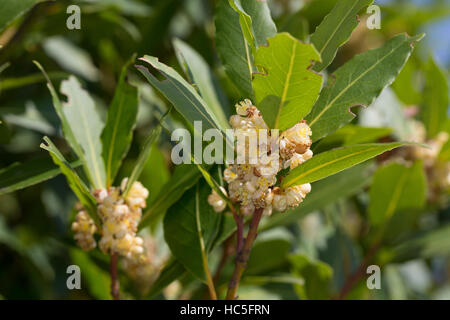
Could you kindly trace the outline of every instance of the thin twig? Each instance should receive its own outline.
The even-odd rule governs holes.
[[[264,209],[260,208],[255,210],[250,224],[248,233],[243,246],[237,253],[234,271],[231,279],[228,286],[228,290],[226,298],[228,300],[233,300],[237,299],[237,292],[242,275],[245,270],[250,254],[253,243],[257,235],[258,226],[263,214],[263,210]],[[239,246],[239,242],[237,245]]]
[[[116,253],[111,253],[110,267],[111,283],[111,294],[114,300],[120,300],[120,283],[118,277],[118,254]]]
[[[378,250],[379,246],[378,244],[374,244],[368,251],[363,260],[359,266],[353,274],[349,276],[344,284],[337,297],[338,300],[343,300],[353,288],[364,276],[366,274],[366,270],[368,266]]]

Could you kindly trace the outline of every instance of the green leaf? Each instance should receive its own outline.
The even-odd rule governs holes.
[[[304,116],[308,114],[316,101],[322,85],[322,76],[314,72],[309,70],[312,60],[320,61],[320,56],[312,45],[302,43],[287,33],[281,33],[273,37],[268,39],[268,46],[258,48],[255,57],[255,64],[259,67],[263,68],[264,74],[255,74],[253,84],[257,104],[263,115],[264,119],[270,128],[274,128],[282,130],[286,129],[303,119]]]
[[[96,299],[108,300],[111,299],[110,288],[110,284],[111,282],[109,274],[103,270],[91,259],[87,253],[79,249],[71,249],[69,252],[71,260],[73,264],[79,266],[81,270],[81,275],[84,279],[83,284],[86,284],[88,292]]]
[[[241,27],[241,29],[248,44],[254,49],[262,45],[267,45],[266,39],[275,35],[277,31],[276,28],[275,23],[272,21],[269,8],[265,0],[229,0],[230,5],[239,15],[239,20]]]
[[[113,100],[109,108],[106,123],[101,136],[102,143],[103,147],[102,154],[104,160],[106,171],[106,185],[110,186],[113,182],[122,162],[128,151],[132,138],[132,134],[136,121],[138,109],[138,93],[137,89],[126,82],[127,69],[134,58],[123,67]]]
[[[302,285],[298,284],[293,286],[297,293],[302,300],[307,299],[325,299],[329,298],[329,292],[331,280],[333,272],[332,268],[326,263],[319,261],[315,261],[303,254],[296,254],[289,257],[293,269],[293,273],[298,276],[302,277],[306,282]]]
[[[424,206],[426,199],[426,182],[421,162],[416,162],[413,166],[409,167],[398,163],[391,163],[378,169],[373,178],[373,182],[370,191],[370,202],[368,211],[372,226],[380,226],[390,220],[397,212],[404,211],[410,212],[419,209]]]
[[[373,164],[369,162],[365,162],[319,181],[313,183],[311,192],[307,196],[303,202],[296,208],[285,213],[281,213],[273,214],[271,218],[263,221],[259,231],[263,231],[278,226],[285,226],[296,222],[309,213],[323,208],[334,203],[340,199],[346,198],[355,194],[368,185],[371,179],[371,171]]]
[[[140,229],[150,224],[155,221],[165,213],[169,207],[170,207],[180,199],[185,192],[189,189],[197,182],[201,175],[196,166],[185,164],[181,164],[176,167],[174,172],[169,181],[163,186],[161,191],[156,198],[156,199],[144,213],[139,226]]]
[[[219,122],[214,114],[210,110],[207,105],[191,85],[187,82],[173,69],[159,62],[157,58],[150,56],[144,56],[141,60],[149,64],[160,72],[164,76],[165,80],[161,81],[156,78],[146,67],[140,65],[136,66],[139,70],[153,86],[161,92],[174,106],[177,111],[192,125],[195,121],[201,121],[203,130],[211,128],[217,129],[221,134],[224,140],[232,146],[232,137],[226,138],[225,128],[221,127]]]
[[[0,13],[1,11],[0,20],[0,32],[6,27],[14,20],[24,14],[29,10],[35,5],[40,2],[44,2],[46,0],[19,0],[21,1],[13,0],[2,0],[0,4]]]
[[[311,38],[311,43],[314,44],[322,59],[322,63],[315,64],[313,69],[318,72],[329,66],[335,57],[338,48],[350,39],[351,34],[358,24],[358,19],[357,14],[364,8],[371,4],[374,0],[342,0],[337,2],[335,6],[329,14],[328,14],[317,28]]]
[[[340,129],[324,138],[317,143],[313,148],[314,153],[319,153],[336,147],[375,142],[379,139],[388,136],[392,132],[392,128],[365,127],[357,125],[349,124]]]
[[[218,85],[218,81],[205,61],[197,52],[184,42],[176,38],[173,42],[179,63],[189,78],[194,83],[203,99],[219,122],[222,128],[229,128],[227,116],[229,114],[224,111],[229,109],[228,108],[226,97]],[[224,105],[220,104],[222,100],[226,104]]]
[[[88,169],[86,165],[86,161],[84,153],[73,131],[72,126],[76,126],[77,124],[69,121],[69,119],[67,118],[63,109],[63,106],[53,85],[44,69],[37,61],[33,61],[36,66],[40,69],[47,81],[47,86],[50,92],[52,99],[53,105],[58,116],[61,122],[61,125],[64,137],[74,152],[82,162],[85,169],[85,172],[89,175]]]
[[[45,158],[39,158],[23,163],[14,163],[6,168],[0,170],[0,195],[8,193],[28,187],[50,179],[61,173],[60,169],[47,157]],[[69,164],[73,169],[81,165],[81,161],[77,160]]]
[[[247,275],[260,275],[282,267],[287,261],[287,257],[291,248],[291,243],[293,239],[292,235],[284,228],[278,228],[259,234],[251,251],[247,267],[245,273]]]
[[[395,143],[364,144],[338,148],[315,155],[309,160],[303,164],[292,170],[289,173],[282,181],[281,186],[285,188],[292,186],[313,182],[334,174],[358,164],[385,152],[404,145],[408,143],[397,142]]]
[[[131,188],[133,184],[139,177],[150,155],[151,150],[154,143],[158,140],[161,133],[161,124],[159,123],[151,132],[149,136],[146,139],[137,159],[132,172],[128,179],[124,193],[124,195],[127,195]]]
[[[52,158],[55,164],[59,166],[61,171],[66,177],[68,183],[70,187],[82,204],[86,209],[94,221],[99,225],[99,219],[97,215],[96,201],[89,191],[87,187],[75,171],[60,152],[57,148],[48,137],[44,137],[45,144],[43,143],[39,146],[43,149],[47,150]]]
[[[215,23],[216,29],[215,42],[219,57],[225,68],[226,73],[232,81],[242,97],[246,98],[253,99],[253,91],[251,82],[252,78],[252,73],[256,71],[252,63],[253,58],[249,46],[254,49],[260,45],[266,44],[266,38],[276,35],[276,28],[270,16],[270,13],[266,1],[250,0],[240,1],[228,0],[218,1],[215,16]],[[237,11],[234,10],[230,4],[233,4]],[[245,26],[241,28],[241,20]]]
[[[191,189],[183,195],[183,197],[168,210],[164,220],[164,229],[165,239],[173,255],[194,275],[198,278],[204,281],[206,279],[206,275],[203,261],[206,257],[209,250],[210,250],[217,235],[221,219],[221,214],[215,212],[208,203],[207,198],[211,191],[208,184],[202,183]]]
[[[447,119],[447,111],[449,102],[448,97],[449,87],[448,89],[447,77],[442,68],[438,66],[432,57],[430,57],[425,70],[425,86],[423,94],[423,106],[421,112],[422,119],[427,131],[427,136],[431,138],[435,137],[437,133],[444,130]]]
[[[67,102],[64,102],[62,109],[66,118],[69,122],[72,131],[77,141],[81,147],[86,160],[86,166],[88,170],[90,181],[95,189],[105,188],[105,170],[104,163],[101,156],[102,150],[102,143],[100,139],[104,124],[99,115],[94,102],[87,92],[83,89],[78,81],[75,77],[70,76],[68,80],[64,80],[61,84],[61,92],[67,96]]]
[[[312,138],[314,142],[341,127],[352,120],[355,116],[348,110],[352,107],[362,105],[370,105],[386,86],[392,83],[409,57],[413,49],[413,43],[420,40],[424,35],[412,37],[403,34],[394,37],[387,42],[383,47],[369,51],[365,53],[357,55],[341,67],[335,72],[334,76],[330,78],[328,85],[322,89],[319,99],[306,119],[311,128],[313,133]]]
[[[417,257],[427,258],[431,258],[435,256],[449,256],[450,250],[450,223],[420,234],[417,234],[398,245],[393,248],[394,258],[395,261],[405,261],[413,259],[417,259]]]

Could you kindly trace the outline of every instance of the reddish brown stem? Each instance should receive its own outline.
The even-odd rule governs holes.
[[[116,300],[120,300],[120,283],[118,277],[118,256],[116,253],[112,253],[111,256],[110,265],[111,285],[111,294],[113,299]]]
[[[380,245],[376,244],[369,249],[363,260],[355,272],[349,277],[348,277],[341,290],[337,297],[338,300],[343,300],[357,283],[366,275],[366,270],[370,263],[373,258],[378,250],[379,246]]]
[[[226,298],[228,300],[233,300],[237,299],[237,292],[242,275],[245,270],[250,254],[253,243],[257,235],[257,231],[260,221],[262,217],[263,209],[259,207],[254,213],[250,224],[248,233],[244,243],[240,249],[238,241],[237,248],[238,248],[236,258],[235,266],[233,274],[228,286],[228,290]]]

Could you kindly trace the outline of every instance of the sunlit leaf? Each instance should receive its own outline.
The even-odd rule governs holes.
[[[309,70],[312,61],[320,61],[320,56],[312,45],[303,43],[286,33],[281,33],[273,37],[268,39],[268,46],[259,47],[255,56],[255,64],[264,70],[264,73],[255,74],[253,84],[257,105],[261,111],[266,122],[270,128],[274,128],[282,130],[286,129],[303,119],[304,116],[308,114],[316,101],[322,85],[322,77],[318,74]]]
[[[404,145],[408,143],[397,142],[399,143],[394,143],[364,144],[337,148],[314,156],[303,164],[292,170],[289,173],[282,181],[282,187],[288,187],[316,181],[344,170],[374,157],[385,152]]]
[[[361,105],[366,106],[370,105],[374,99],[378,96],[385,87],[392,83],[409,57],[413,49],[413,43],[420,40],[424,35],[412,37],[403,34],[394,37],[381,47],[356,56],[341,67],[330,77],[328,85],[322,89],[320,96],[309,115],[305,118],[310,126],[313,133],[312,137],[313,141],[317,140],[336,130],[352,120],[355,116],[350,112],[350,108]]]
[[[320,71],[326,68],[333,60],[339,47],[343,45],[349,39],[351,34],[358,24],[358,19],[357,14],[364,8],[371,4],[374,0],[341,0],[336,3],[336,5],[328,15],[324,19],[311,36],[311,43],[314,44],[322,59],[322,63],[316,63],[313,69],[316,71]]]

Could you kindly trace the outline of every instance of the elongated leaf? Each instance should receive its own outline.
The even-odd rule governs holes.
[[[360,163],[372,158],[382,153],[407,144],[407,143],[398,142],[398,143],[363,144],[333,149],[333,150],[321,153],[315,156],[303,164],[292,170],[289,173],[283,180],[281,186],[286,187],[293,186],[316,181],[339,172]]]
[[[8,193],[28,187],[50,179],[61,173],[60,169],[47,157],[45,158],[39,158],[23,163],[15,163],[0,171],[0,195]],[[73,169],[81,165],[81,161],[77,160],[69,164]]]
[[[375,173],[370,192],[370,202],[368,210],[370,219],[373,226],[378,226],[387,222],[397,212],[408,210],[409,213],[424,206],[426,198],[426,187],[425,178],[421,163],[417,162],[411,168],[398,163],[391,163],[381,168]]]
[[[91,183],[97,189],[105,187],[105,170],[104,163],[101,156],[102,150],[102,143],[100,138],[104,125],[98,113],[94,102],[87,92],[83,89],[78,81],[75,77],[71,76],[66,80],[61,83],[61,92],[67,96],[67,102],[63,103],[63,111],[67,120],[69,121],[73,134],[81,147],[85,156],[86,162]]]
[[[276,34],[276,28],[270,16],[270,13],[266,1],[250,0],[241,1],[240,0],[218,1],[215,17],[215,24],[216,28],[215,41],[219,57],[221,60],[229,77],[235,85],[242,97],[253,99],[253,91],[251,82],[252,78],[252,74],[255,70],[251,51],[260,45],[266,44],[266,39]],[[230,4],[233,4],[234,10]]]
[[[41,148],[47,150],[52,158],[55,164],[59,166],[61,171],[65,176],[70,187],[75,194],[78,198],[84,207],[88,212],[93,220],[98,224],[99,220],[96,209],[96,202],[94,198],[90,193],[87,187],[75,171],[66,160],[64,157],[48,137],[44,137],[45,142],[40,145]]]
[[[218,86],[218,80],[212,72],[204,59],[194,50],[188,45],[179,39],[175,39],[173,43],[176,50],[178,61],[183,68],[186,74],[196,86],[205,103],[209,106],[212,112],[218,120],[222,128],[229,128],[227,116],[229,116],[227,101],[225,96]],[[221,101],[226,104],[221,104]]]
[[[2,0],[0,3],[0,13],[1,11],[0,20],[0,32],[11,23],[15,19],[19,17],[25,13],[29,10],[35,5],[40,2],[44,2],[46,0],[23,0],[19,1],[15,0]]]
[[[125,196],[130,190],[133,184],[139,177],[150,155],[151,150],[154,143],[158,140],[161,133],[161,126],[159,123],[152,131],[145,141],[132,172],[128,179],[126,187],[124,192]]]
[[[205,280],[205,270],[202,261],[204,256],[211,247],[217,235],[219,225],[221,220],[220,214],[216,213],[208,203],[207,198],[210,192],[210,187],[204,183],[192,188],[186,192],[180,200],[168,210],[164,220],[164,232],[166,241],[175,257],[194,275],[201,280]]]
[[[380,138],[386,137],[392,132],[392,128],[374,127],[365,127],[357,125],[348,124],[335,132],[322,139],[313,149],[314,153],[319,153],[329,149],[341,146],[345,146],[359,144],[376,142]]]
[[[233,10],[227,1],[218,1],[215,17],[215,24],[216,28],[215,41],[216,46],[219,57],[225,68],[226,73],[242,97],[253,99],[253,91],[251,83],[253,68],[251,54],[244,35],[241,29],[239,19],[239,14]]]
[[[239,15],[239,20],[241,27],[241,29],[248,44],[254,49],[262,45],[266,45],[266,39],[275,35],[277,31],[276,28],[275,23],[272,21],[269,8],[265,0],[229,0],[230,5]]]
[[[102,153],[105,165],[106,173],[106,183],[108,187],[112,184],[123,159],[127,154],[132,138],[132,132],[136,122],[138,107],[138,93],[137,89],[126,82],[127,69],[132,60],[123,67],[113,100],[109,108],[106,123],[101,136],[103,148]]]
[[[406,62],[410,55],[413,49],[413,43],[420,40],[424,35],[412,37],[402,34],[392,38],[382,47],[356,56],[341,67],[335,72],[334,76],[330,78],[328,86],[322,89],[319,99],[306,119],[311,128],[313,133],[312,138],[314,142],[341,127],[353,119],[354,115],[348,110],[352,107],[360,105],[370,105],[374,99],[378,96],[385,87],[391,84]]]
[[[316,71],[320,71],[326,68],[333,60],[339,47],[343,45],[349,39],[351,34],[358,24],[357,14],[364,8],[371,4],[374,0],[342,0],[337,2],[335,6],[329,14],[328,14],[317,28],[311,38],[311,42],[317,49],[322,59],[322,63],[316,63],[313,69]]]
[[[303,202],[296,208],[285,213],[274,214],[270,219],[263,220],[262,225],[259,230],[262,231],[278,226],[285,226],[296,222],[309,213],[323,208],[334,203],[338,200],[354,195],[368,185],[371,179],[370,173],[374,163],[365,162],[319,181],[313,183],[311,192],[307,196]]]
[[[425,78],[425,84],[423,105],[421,114],[425,126],[427,130],[427,136],[432,138],[441,131],[443,131],[447,120],[447,110],[449,102],[448,97],[449,88],[447,81],[447,77],[444,72],[436,63],[431,56],[426,67]]]
[[[72,126],[78,125],[77,123],[69,122],[63,110],[63,106],[53,85],[44,69],[37,61],[33,61],[36,66],[40,69],[47,81],[47,86],[50,92],[52,99],[53,105],[58,116],[61,122],[61,125],[64,137],[74,152],[82,162],[86,172],[89,176],[89,171],[87,167],[87,163],[84,152],[75,136]]]
[[[304,116],[308,114],[316,101],[322,85],[322,76],[309,70],[312,61],[320,61],[320,56],[312,45],[308,44],[304,44],[287,33],[279,33],[275,37],[267,39],[269,44],[267,47],[261,47],[257,50],[255,58],[255,64],[264,69],[265,74],[255,74],[253,82],[257,104],[263,115],[264,119],[270,128],[274,128],[282,130],[286,129],[303,119]]]
[[[201,176],[201,174],[197,168],[193,165],[182,164],[177,166],[169,181],[163,186],[161,191],[156,198],[156,199],[145,212],[140,223],[139,228],[142,228],[155,221],[165,213],[169,207],[170,207],[181,198],[183,194],[195,184]]]
[[[192,124],[196,121],[201,121],[204,130],[211,128],[217,129],[221,134],[225,142],[226,142],[232,145],[232,138],[226,138],[225,128],[221,127],[219,122],[214,114],[210,110],[204,101],[191,85],[184,80],[175,70],[159,62],[157,58],[149,56],[146,56],[140,59],[158,70],[164,76],[165,80],[161,81],[157,79],[154,75],[150,73],[148,69],[140,65],[137,66],[138,69],[154,87],[160,91],[174,106],[177,110],[188,122]]]
[[[420,234],[417,234],[403,242],[393,248],[394,256],[395,254],[394,261],[399,262],[406,261],[412,259],[417,259],[417,257],[428,258],[435,256],[449,256],[450,252],[450,224],[445,225],[440,227]]]

